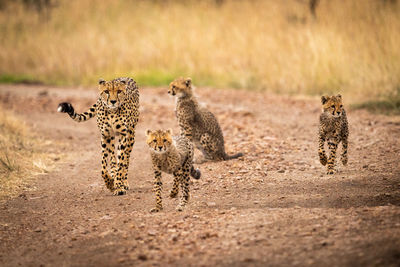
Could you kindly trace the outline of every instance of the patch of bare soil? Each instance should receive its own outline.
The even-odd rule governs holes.
[[[320,104],[318,99],[303,99],[253,92],[199,88],[197,94],[217,116],[223,129],[228,153],[244,152],[245,156],[236,160],[198,165],[202,172],[202,178],[191,185],[191,198],[185,212],[176,212],[177,199],[167,198],[173,179],[164,174],[164,211],[157,214],[148,213],[156,201],[152,190],[153,176],[144,134],[145,129],[172,128],[178,133],[178,127],[174,115],[174,100],[168,97],[165,89],[141,89],[141,115],[136,134],[136,143],[132,153],[129,177],[131,189],[126,196],[113,196],[106,189],[100,175],[100,139],[95,120],[79,124],[73,121],[65,114],[56,113],[57,103],[69,100],[81,113],[97,99],[97,90],[1,85],[0,90],[0,104],[12,110],[40,135],[54,143],[51,152],[62,155],[54,170],[37,178],[28,191],[0,203],[0,266],[43,266],[47,265],[100,266],[176,265],[185,266],[240,266],[244,265],[261,266],[315,265],[320,266],[398,266],[400,262],[400,119],[369,114],[364,111],[347,110],[350,127],[349,162],[347,168],[340,165],[337,175],[328,176],[325,169],[318,161],[317,133]]]

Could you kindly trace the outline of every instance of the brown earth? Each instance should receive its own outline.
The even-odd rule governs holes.
[[[113,196],[106,189],[100,175],[100,142],[95,120],[80,124],[73,121],[65,114],[55,113],[59,101],[69,101],[81,112],[96,100],[97,90],[58,88],[35,86],[15,86],[1,85],[0,90],[0,104],[12,110],[45,140],[50,141],[49,153],[60,155],[53,158],[55,167],[45,175],[38,176],[28,188],[17,197],[2,201],[0,207],[0,266],[114,266],[138,266],[144,265],[179,266],[265,266],[309,265],[318,266],[400,266],[400,118],[373,115],[361,110],[348,110],[350,129],[349,162],[347,168],[339,164],[339,172],[331,177],[327,175],[317,156],[317,132],[320,104],[318,98],[299,98],[244,91],[197,89],[198,95],[218,117],[224,131],[228,153],[243,152],[246,156],[236,160],[198,165],[203,176],[191,185],[191,198],[187,209],[181,213],[174,210],[178,200],[166,197],[173,181],[169,175],[164,175],[164,211],[157,214],[149,213],[155,202],[152,186],[153,177],[149,155],[144,140],[145,129],[170,128],[178,130],[174,115],[174,101],[166,95],[166,89],[141,89],[141,116],[130,166],[129,179],[131,189],[126,196]]]

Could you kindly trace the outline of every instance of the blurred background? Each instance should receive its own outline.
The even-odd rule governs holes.
[[[196,86],[210,86],[218,88],[242,88],[250,90],[261,90],[289,94],[317,94],[342,92],[350,103],[369,103],[377,101],[400,108],[400,3],[395,0],[256,0],[246,1],[224,0],[182,1],[155,0],[151,1],[123,0],[104,1],[86,0],[75,1],[59,0],[0,0],[0,83],[26,82],[59,85],[95,85],[99,77],[109,79],[119,76],[131,76],[137,80],[141,86],[165,86],[177,76],[191,76]]]

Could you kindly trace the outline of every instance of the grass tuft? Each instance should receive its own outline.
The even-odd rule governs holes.
[[[378,113],[388,115],[400,115],[400,85],[393,93],[387,96],[381,97],[380,99],[376,100],[372,100],[361,103],[355,104],[351,107],[358,109],[366,109],[371,112],[374,113]]]
[[[27,131],[26,126],[18,119],[8,112],[3,111],[0,107],[0,189],[0,200],[6,197],[15,195],[23,185],[33,178],[33,173],[44,173],[48,171],[48,166],[45,165],[49,156],[40,148],[43,146],[43,142],[35,137]]]

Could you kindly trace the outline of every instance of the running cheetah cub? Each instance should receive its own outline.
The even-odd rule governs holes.
[[[347,152],[348,148],[348,134],[349,136],[347,116],[342,104],[342,98],[340,94],[336,96],[321,96],[323,111],[320,116],[319,135],[319,157],[322,165],[327,165],[327,174],[332,174],[335,172],[335,168],[336,151],[339,143],[342,142],[342,148],[341,160],[344,166],[346,165],[348,160]],[[327,141],[330,152],[329,160],[325,153],[324,146],[325,141]]]
[[[168,93],[173,96],[177,96],[175,113],[181,130],[181,135],[183,135],[190,139],[203,154],[206,160],[212,160],[216,161],[221,160],[227,160],[237,158],[243,156],[242,152],[234,155],[227,155],[225,151],[223,134],[219,124],[215,116],[205,108],[200,106],[196,98],[193,93],[191,78],[178,78],[170,83]]]
[[[170,197],[174,199],[177,195],[179,190],[179,185],[181,186],[182,194],[179,205],[175,208],[179,211],[183,210],[189,199],[189,182],[190,176],[196,179],[200,179],[201,171],[193,167],[193,146],[187,138],[183,136],[178,136],[172,137],[172,130],[155,130],[157,131],[146,130],[147,141],[150,151],[155,178],[154,183],[154,190],[156,193],[156,206],[149,212],[158,212],[162,210],[162,198],[161,194],[162,188],[161,173],[162,171],[174,175],[173,187],[170,193]]]

